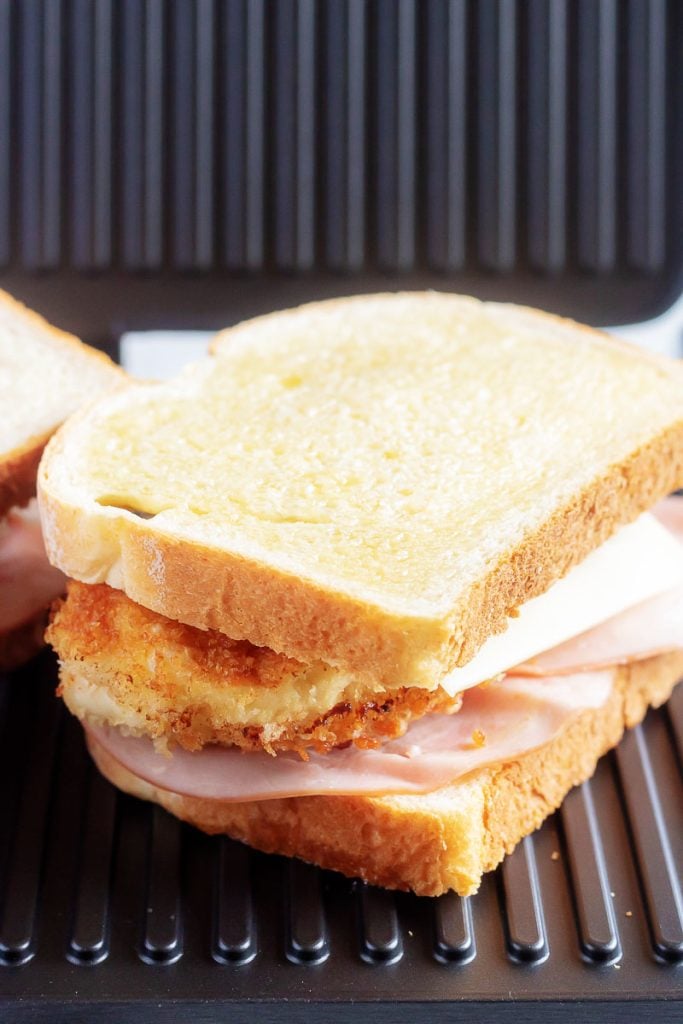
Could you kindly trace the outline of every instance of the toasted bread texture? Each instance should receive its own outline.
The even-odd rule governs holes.
[[[386,686],[431,686],[449,670],[468,661],[487,637],[502,630],[519,604],[542,592],[621,526],[683,483],[683,369],[672,361],[645,355],[596,331],[537,312],[437,293],[405,293],[321,302],[247,322],[218,336],[213,357],[164,385],[133,388],[76,418],[51,442],[40,473],[40,496],[49,557],[67,574],[86,583],[105,582],[163,615],[308,662],[320,660],[353,673],[369,673]]]
[[[0,421],[0,518],[12,506],[23,506],[35,493],[37,467],[46,442],[60,424],[82,404],[126,379],[124,373],[105,355],[84,345],[76,338],[51,326],[41,317],[0,290],[0,406],[2,410]]]
[[[500,763],[424,796],[351,797],[319,796],[235,804],[186,797],[154,787],[120,765],[91,737],[87,740],[98,768],[111,782],[128,793],[156,803],[208,833],[224,833],[264,851],[290,855],[389,888],[413,891],[420,895],[437,895],[452,889],[464,896],[475,893],[484,873],[496,867],[524,836],[532,832],[562,801],[570,788],[593,775],[598,758],[619,742],[625,728],[639,723],[648,707],[663,704],[683,672],[683,654],[676,651],[615,669],[612,694],[603,708],[582,713],[549,743],[509,763]]]
[[[148,611],[111,587],[71,582],[66,600],[56,605],[46,637],[60,657],[60,693],[72,713],[100,724],[123,726],[129,734],[147,736],[167,746],[177,744],[192,751],[213,743],[272,753],[287,750],[322,752],[350,742],[369,747],[403,733],[411,720],[433,710],[443,712],[460,707],[460,696],[453,698],[440,689],[394,688],[388,691],[367,679],[354,678],[321,662],[306,665],[265,648],[230,639],[216,630],[203,631]]]

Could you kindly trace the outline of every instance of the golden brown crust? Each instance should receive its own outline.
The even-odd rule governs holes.
[[[124,769],[90,738],[91,753],[104,776],[128,793],[157,802],[182,819],[210,833],[225,833],[264,851],[287,854],[387,887],[414,891],[421,895],[437,895],[452,888],[464,896],[477,891],[483,873],[493,869],[521,838],[535,829],[559,806],[569,789],[592,775],[599,757],[619,742],[625,726],[633,726],[643,718],[648,707],[663,704],[683,672],[683,652],[662,655],[616,669],[612,694],[603,708],[582,713],[550,743],[511,762],[478,771],[467,778],[423,797],[305,797],[238,804],[188,798],[155,788]]]
[[[69,583],[67,600],[55,604],[47,636],[61,660],[61,694],[73,712],[80,714],[78,690],[84,680],[112,700],[126,719],[127,727],[153,738],[164,738],[192,751],[212,742],[248,750],[265,749],[269,751],[296,750],[303,754],[310,748],[323,751],[351,742],[368,747],[403,733],[412,719],[431,711],[445,712],[459,706],[459,700],[438,689],[398,688],[390,692],[348,687],[335,698],[334,705],[313,710],[303,696],[297,704],[302,710],[274,726],[236,725],[222,712],[226,690],[272,689],[300,679],[304,694],[324,684],[327,667],[311,668],[265,648],[258,648],[245,641],[235,641],[218,632],[198,630],[145,609],[109,586]]]
[[[306,761],[310,750],[322,753],[352,744],[368,749],[404,734],[411,721],[430,713],[449,713],[460,709],[461,696],[452,697],[440,689],[432,691],[416,688],[402,688],[396,691],[374,694],[366,699],[349,699],[341,701],[325,712],[311,712],[274,724],[237,724],[218,719],[211,701],[184,704],[171,693],[161,708],[151,708],[146,695],[122,670],[104,677],[96,673],[91,676],[76,662],[61,665],[59,694],[72,712],[81,717],[93,717],[82,704],[80,689],[84,682],[107,696],[116,705],[116,716],[122,719],[131,733],[162,741],[164,746],[176,744],[186,750],[196,751],[208,745],[234,746],[246,751],[264,751],[273,755],[286,751],[295,751]],[[112,703],[108,702],[109,715],[101,719],[119,724],[111,713]]]
[[[0,671],[4,672],[13,670],[33,657],[45,644],[44,636],[47,619],[47,611],[41,611],[36,617],[12,630],[8,633],[0,634]]]
[[[134,659],[138,649],[146,655],[155,647],[170,645],[173,649],[187,654],[196,673],[209,677],[213,686],[221,687],[227,684],[255,685],[266,688],[278,686],[304,667],[300,663],[266,648],[258,648],[247,641],[235,640],[214,630],[205,631],[168,618],[134,603],[123,593],[104,584],[91,585],[69,580],[66,599],[55,603],[47,638],[63,658],[82,662],[109,656],[119,658],[124,650],[127,664]]]

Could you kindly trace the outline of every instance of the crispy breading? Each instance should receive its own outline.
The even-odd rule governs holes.
[[[432,711],[445,712],[458,709],[461,700],[438,688],[399,687],[390,691],[319,662],[307,665],[266,648],[230,638],[215,630],[204,631],[167,618],[135,604],[121,592],[106,586],[71,582],[66,600],[56,605],[46,637],[59,654],[61,665],[60,692],[73,714],[124,727],[132,733],[177,743],[190,751],[212,743],[269,751],[298,750],[303,756],[308,748],[323,751],[345,744],[373,745],[404,732],[411,719]]]

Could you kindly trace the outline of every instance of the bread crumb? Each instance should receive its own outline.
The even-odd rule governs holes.
[[[621,969],[621,965],[617,963],[616,963],[613,965],[615,969],[619,970]]]
[[[560,852],[556,850],[551,853],[551,860],[555,862],[560,860]]]
[[[409,930],[408,931],[408,935],[412,938],[414,935],[413,931]]]
[[[625,916],[628,918],[630,918],[633,916],[633,912],[630,910],[629,910],[625,912]]]
[[[486,734],[480,729],[475,729],[472,733],[472,741],[475,747],[479,748],[483,747],[486,743]]]

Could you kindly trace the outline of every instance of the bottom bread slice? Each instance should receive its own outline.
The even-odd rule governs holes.
[[[514,760],[488,767],[428,794],[416,796],[315,796],[237,803],[187,797],[155,787],[124,768],[91,736],[88,740],[92,756],[103,775],[121,789],[140,798],[156,802],[175,815],[209,833],[224,833],[263,851],[289,855],[389,888],[413,891],[419,895],[437,895],[452,889],[463,896],[476,892],[483,874],[495,868],[523,837],[538,827],[560,804],[569,790],[592,775],[599,757],[618,743],[625,729],[640,722],[649,707],[662,705],[683,673],[683,652],[671,652],[615,668],[611,695],[602,707],[579,714],[554,740]]]

